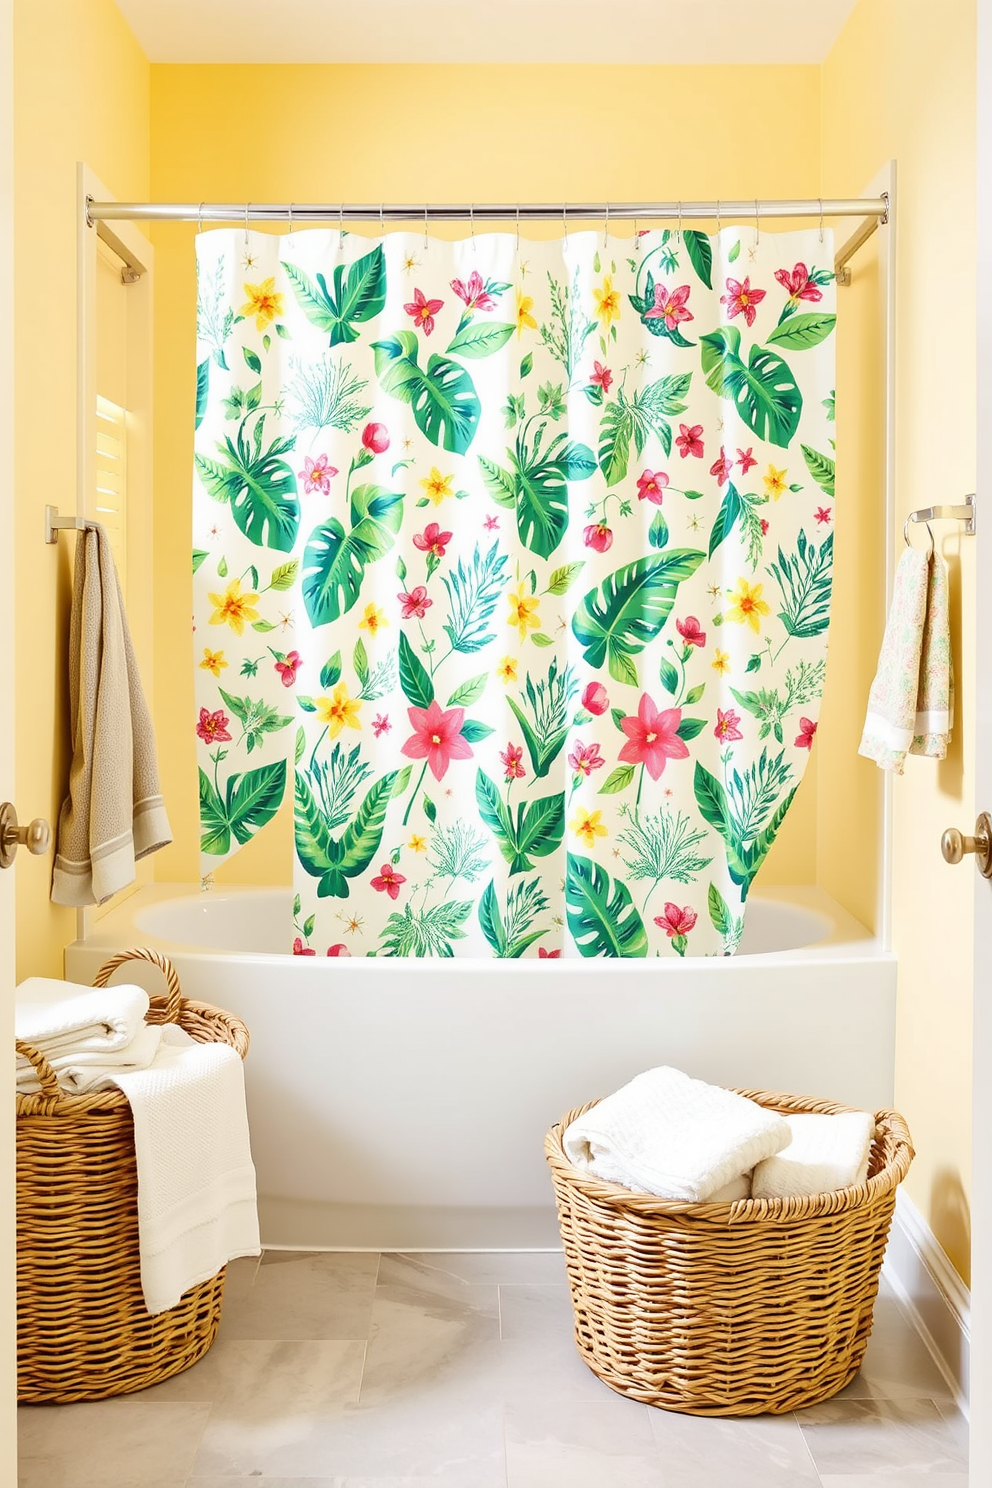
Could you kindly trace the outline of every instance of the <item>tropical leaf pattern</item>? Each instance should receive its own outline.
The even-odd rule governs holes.
[[[295,902],[285,941],[297,954],[530,958],[733,954],[741,943],[748,893],[775,841],[810,754],[823,689],[833,563],[835,294],[828,234],[653,231],[627,240],[579,232],[558,243],[519,243],[512,232],[449,242],[398,232],[377,241],[333,229],[274,235],[221,231],[199,235],[192,557],[202,871],[217,866],[284,810],[293,814]]]

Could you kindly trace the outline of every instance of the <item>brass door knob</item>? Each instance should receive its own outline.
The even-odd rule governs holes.
[[[946,862],[953,864],[959,864],[965,855],[974,853],[977,867],[984,877],[992,879],[992,819],[987,812],[982,812],[976,822],[974,836],[965,836],[957,828],[950,828],[945,831],[941,840],[941,851]]]
[[[47,821],[41,818],[34,819],[27,826],[19,826],[15,809],[11,803],[5,802],[0,805],[0,869],[6,869],[12,865],[18,847],[24,845],[32,855],[40,855],[47,852],[51,839],[51,829]]]

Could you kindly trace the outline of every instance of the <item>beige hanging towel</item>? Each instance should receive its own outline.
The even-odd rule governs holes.
[[[939,554],[927,555],[912,548],[903,552],[895,574],[892,603],[884,635],[877,673],[872,685],[859,753],[876,761],[880,768],[902,774],[907,752],[940,759],[946,757],[953,714],[953,680],[951,659],[947,568]]]
[[[60,814],[51,900],[76,907],[102,903],[135,878],[135,861],[173,841],[160,789],[151,719],[137,668],[109,540],[104,529],[96,523],[77,537],[69,648],[70,716],[73,744],[68,793]]]

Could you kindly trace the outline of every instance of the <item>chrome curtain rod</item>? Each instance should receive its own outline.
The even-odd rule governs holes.
[[[682,201],[628,203],[413,204],[205,203],[100,202],[87,198],[86,211],[88,224],[118,220],[217,222],[277,221],[291,225],[307,223],[337,224],[346,220],[384,223],[438,221],[466,221],[470,223],[560,221],[564,223],[595,220],[679,220],[770,219],[805,217],[848,217],[875,218],[875,226],[888,221],[888,196],[873,198],[770,200]]]

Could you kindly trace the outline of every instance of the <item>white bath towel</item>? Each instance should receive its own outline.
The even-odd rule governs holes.
[[[147,1310],[154,1315],[173,1307],[190,1287],[215,1275],[231,1259],[260,1253],[255,1174],[250,1152],[242,1060],[228,1044],[196,1044],[181,1030],[165,1024],[162,1044],[153,1066],[143,1071],[116,1075],[116,1082],[127,1097],[133,1113],[138,1183],[139,1242],[142,1285]]]
[[[15,1037],[37,1048],[50,1059],[67,1054],[108,1054],[125,1048],[144,1027],[149,1001],[148,993],[141,987],[125,984],[93,989],[51,978],[29,978],[17,987],[15,995]]]
[[[156,1058],[163,1036],[163,1025],[142,1024],[132,1040],[122,1047],[114,1049],[71,1050],[61,1055],[45,1054],[61,1086],[68,1094],[80,1094],[106,1088],[115,1083],[117,1075],[148,1068]],[[22,1094],[38,1093],[41,1086],[34,1068],[29,1061],[18,1055],[16,1078],[16,1090]]]
[[[852,1112],[833,1115],[813,1114],[789,1115],[785,1118],[791,1137],[789,1146],[758,1164],[752,1177],[752,1197],[756,1199],[815,1195],[862,1183],[866,1179],[875,1124],[869,1113]]]
[[[751,1172],[749,1171],[734,1179],[709,1196],[706,1202],[713,1203],[730,1203],[751,1197]]]
[[[790,1140],[789,1128],[780,1116],[733,1092],[698,1081],[671,1067],[660,1067],[640,1075],[572,1123],[564,1134],[564,1152],[574,1166],[634,1190],[685,1202],[703,1202],[761,1161],[784,1148]]]

